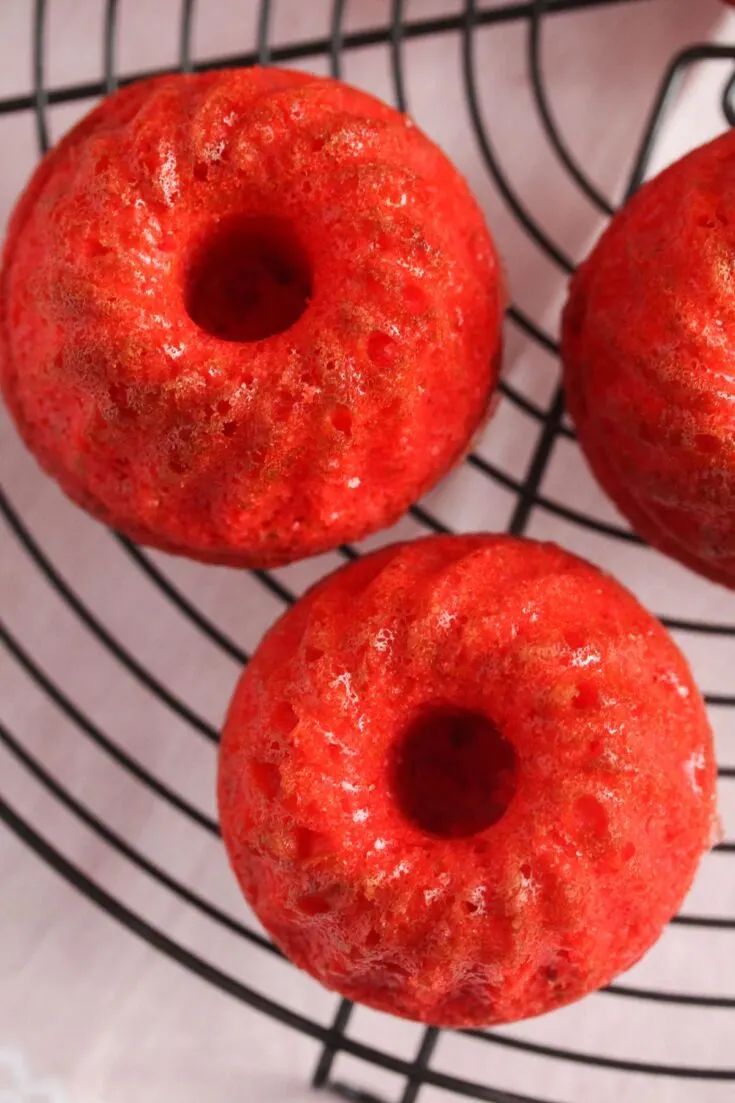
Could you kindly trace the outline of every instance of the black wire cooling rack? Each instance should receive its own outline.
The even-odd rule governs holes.
[[[405,55],[408,42],[453,32],[461,37],[463,94],[484,169],[518,225],[564,276],[573,270],[572,261],[530,214],[501,163],[479,102],[476,38],[479,27],[512,23],[525,28],[528,73],[536,109],[547,142],[569,178],[604,217],[614,208],[576,160],[557,125],[548,95],[543,60],[544,25],[559,13],[647,2],[641,0],[540,0],[480,7],[472,0],[450,14],[421,18],[405,12],[403,0],[392,0],[388,24],[366,30],[344,31],[347,0],[333,0],[329,35],[282,45],[270,43],[273,4],[263,0],[258,7],[256,50],[197,63],[191,49],[196,0],[183,0],[180,11],[179,67],[186,71],[222,66],[296,62],[327,57],[332,74],[342,76],[343,60],[349,51],[376,45],[387,46],[395,105],[407,110]],[[0,814],[6,826],[49,866],[110,917],[207,984],[311,1038],[321,1047],[312,1084],[351,1100],[377,1100],[334,1074],[335,1058],[343,1053],[401,1076],[401,1103],[414,1103],[424,1084],[454,1095],[503,1103],[544,1103],[544,1099],[461,1077],[460,1071],[444,1071],[432,1063],[440,1031],[424,1029],[412,1060],[397,1055],[350,1035],[351,1003],[337,1000],[331,1024],[325,1025],[228,973],[144,918],[70,859],[40,825],[22,816],[12,802],[0,801]],[[536,441],[523,477],[516,478],[474,451],[465,463],[514,497],[507,528],[518,536],[527,531],[532,517],[541,512],[623,544],[640,543],[633,532],[542,493],[542,481],[557,442],[574,437],[564,419],[562,394],[558,385],[546,407],[507,381],[501,384],[502,395],[527,421]],[[5,524],[43,585],[50,587],[106,655],[184,725],[215,745],[216,728],[166,685],[87,603],[34,535],[18,503],[0,491],[0,509]],[[184,883],[90,810],[28,747],[28,743],[0,723],[0,741],[10,755],[49,795],[110,848],[166,891],[246,943],[251,953],[281,956],[263,935]],[[80,736],[84,737],[150,794],[211,836],[218,836],[218,824],[104,730],[51,675],[14,632],[0,622],[0,639],[15,664]],[[0,117],[34,111],[39,154],[49,149],[49,108],[96,97],[150,73],[116,74],[116,34],[119,0],[107,0],[104,21],[104,79],[68,86],[46,87],[48,2],[37,0],[32,9],[33,91],[0,100]],[[498,1031],[468,1031],[471,1036],[491,1047],[509,1047],[542,1059],[646,1076],[722,1082],[735,1080],[735,1069],[625,1059],[522,1040]],[[678,51],[664,71],[629,171],[626,194],[632,193],[646,175],[664,121],[685,75],[700,63],[735,60],[735,47],[698,43]],[[152,555],[117,535],[124,556],[194,630],[236,665],[247,663],[247,652],[159,566]],[[690,1007],[695,1015],[706,1007],[732,1014],[735,998],[615,984],[605,993],[618,999]],[[547,355],[557,356],[556,342],[517,305],[509,309],[510,326]],[[735,638],[735,625],[671,616],[662,618],[670,629],[698,636]],[[673,924],[706,931],[735,932],[735,918],[681,914]],[[282,608],[296,596],[277,573],[256,571],[254,578]],[[731,70],[722,91],[722,111],[727,124],[735,124],[735,72]],[[421,531],[450,531],[424,504],[411,510]],[[706,697],[713,710],[734,707],[735,695],[715,691]],[[735,853],[735,843],[724,841],[716,850],[725,855]],[[735,767],[720,767],[720,778],[735,779]],[[652,1088],[644,1086],[636,1099],[653,1099]],[[339,555],[351,559],[360,553],[344,546]]]

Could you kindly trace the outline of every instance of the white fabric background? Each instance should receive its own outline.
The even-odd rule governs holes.
[[[0,829],[0,1102],[5,1103],[231,1103],[304,1100],[319,1046],[204,983],[118,925],[45,866],[10,832]],[[637,0],[547,18],[542,45],[550,95],[566,141],[597,186],[617,202],[659,80],[670,57],[688,42],[735,39],[735,18],[716,0]],[[5,492],[43,552],[89,610],[158,680],[216,728],[239,668],[174,608],[108,533],[68,504],[21,448],[4,414],[0,414],[0,464]],[[111,739],[208,815],[213,815],[214,748],[130,675],[59,597],[0,517],[0,609],[8,627],[41,668]],[[0,717],[16,737],[65,787],[121,836],[198,893],[254,926],[235,890],[218,842],[143,787],[84,737],[4,650],[0,649]],[[311,980],[233,935],[156,885],[68,812],[7,752],[0,748],[0,790],[16,811],[108,892],[203,958],[293,1008],[328,1024],[338,1001]],[[518,21],[477,30],[478,99],[508,179],[540,225],[573,258],[582,257],[603,223],[599,214],[559,166],[543,134],[530,90],[526,56],[528,25]],[[463,169],[485,208],[503,254],[514,301],[539,325],[555,335],[565,277],[514,221],[483,165],[463,91],[459,32],[455,30],[405,41],[406,91],[411,112]],[[654,1002],[599,993],[572,1007],[498,1033],[570,1050],[628,1060],[722,1069],[735,1066],[735,1010]],[[432,1066],[508,1090],[567,1103],[724,1103],[735,1095],[732,1082],[690,1080],[599,1068],[520,1052],[447,1032],[440,1040]],[[735,597],[644,548],[590,531],[536,507],[527,531],[559,541],[613,571],[657,613],[725,625],[735,623]],[[735,998],[735,931],[674,925],[623,983],[669,992]],[[151,554],[151,561],[240,646],[250,650],[282,606],[251,576]],[[104,4],[97,0],[49,0],[45,82],[50,89],[100,77]],[[122,74],[176,64],[180,0],[120,0],[116,64]],[[712,61],[691,70],[657,146],[654,169],[724,128],[719,99],[732,64]],[[515,497],[464,464],[427,497],[425,508],[457,530],[505,527]],[[194,27],[193,56],[198,59],[249,51],[256,41],[256,0],[199,0]],[[559,440],[540,489],[545,496],[613,524],[624,524],[593,484],[572,441]],[[538,436],[539,424],[504,399],[476,450],[513,478],[523,479]],[[5,0],[0,9],[0,99],[31,91],[31,3]],[[33,111],[0,114],[0,221],[4,221],[37,156]],[[508,323],[504,378],[534,402],[548,406],[557,376],[557,362]],[[682,630],[676,633],[704,690],[721,695],[735,690],[735,637]],[[735,852],[707,856],[683,912],[703,916],[735,917]],[[281,43],[326,35],[331,8],[325,0],[275,0],[271,42]],[[420,1028],[358,1008],[349,1025],[351,1035],[410,1061],[421,1038]],[[389,99],[393,96],[387,48],[383,45],[344,51],[343,77]],[[401,1098],[402,1078],[340,1055],[334,1075],[391,1101]],[[354,0],[346,6],[345,31],[386,24],[389,0]],[[275,573],[295,593],[339,561],[334,554]],[[712,708],[721,764],[735,766],[734,710]],[[87,99],[48,108],[51,135],[57,139],[94,101]],[[459,12],[459,0],[407,0],[406,19]],[[735,780],[724,779],[720,793],[726,836],[735,839]],[[423,531],[407,519],[364,546]],[[327,59],[317,54],[298,65],[326,73]],[[451,1098],[436,1088],[423,1088],[421,1103]],[[513,7],[509,0],[487,0],[479,7]]]

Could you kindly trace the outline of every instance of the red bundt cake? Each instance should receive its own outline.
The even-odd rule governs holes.
[[[640,958],[678,908],[713,832],[715,769],[706,712],[684,659],[664,629],[616,581],[555,546],[500,536],[438,537],[388,548],[345,567],[309,591],[268,633],[241,679],[226,721],[220,758],[219,802],[223,835],[238,882],[261,921],[290,958],[331,988],[375,1008],[435,1024],[458,1026],[510,1021],[556,1008],[605,984]]]
[[[127,87],[99,105],[42,161],[14,213],[5,247],[0,324],[0,375],[7,402],[29,447],[71,497],[101,519],[139,541],[207,560],[246,565],[274,565],[318,552],[391,523],[460,457],[487,410],[498,367],[502,297],[497,261],[481,213],[456,169],[407,117],[345,84],[296,72],[253,69],[160,77]]]
[[[582,447],[600,483],[644,539],[701,574],[728,587],[735,587],[735,304],[732,282],[732,260],[735,253],[735,133],[731,131],[686,157],[646,184],[614,219],[574,278],[564,316],[563,347],[567,401]]]

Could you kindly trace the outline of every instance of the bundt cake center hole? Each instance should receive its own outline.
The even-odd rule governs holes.
[[[221,220],[193,249],[186,286],[186,308],[190,317],[201,329],[221,340],[237,342],[252,342],[272,337],[290,328],[306,309],[311,294],[312,282],[309,262],[292,226],[285,220],[248,217],[239,217]]]
[[[404,816],[419,829],[436,837],[455,838],[471,836],[498,822],[507,810],[516,789],[517,765],[514,748],[491,720],[479,712],[450,708],[434,708],[420,714],[411,721],[394,746],[391,767],[391,786],[396,801]]]

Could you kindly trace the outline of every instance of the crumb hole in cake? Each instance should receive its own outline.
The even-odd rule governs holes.
[[[694,440],[695,447],[700,453],[709,454],[713,454],[719,451],[720,447],[720,442],[718,438],[711,434],[701,433],[695,435]]]
[[[589,638],[587,634],[581,630],[572,628],[564,631],[563,638],[566,645],[573,651],[580,650],[589,644]]]
[[[390,766],[390,784],[396,803],[406,819],[425,833],[442,838],[460,838],[472,836],[498,822],[506,811],[513,797],[517,782],[517,763],[514,749],[490,719],[478,712],[445,707],[436,707],[423,712],[412,720],[393,745]]]
[[[579,709],[597,708],[600,703],[600,696],[597,687],[590,681],[579,683],[575,694],[572,700],[573,707]]]
[[[305,859],[322,856],[332,850],[328,837],[322,833],[305,827],[296,828],[295,836],[296,848],[299,858]]]
[[[378,366],[383,367],[388,367],[394,362],[397,350],[397,345],[395,340],[387,334],[377,331],[373,331],[370,335],[367,341],[367,351],[369,359]]]
[[[295,403],[295,398],[290,392],[284,389],[280,391],[273,406],[273,417],[275,421],[283,423],[288,420],[293,410]]]
[[[602,804],[592,795],[586,794],[576,799],[573,808],[573,814],[576,826],[580,833],[600,840],[606,836],[608,827],[608,816]]]
[[[291,225],[284,220],[237,216],[218,222],[191,252],[185,289],[185,305],[190,318],[205,332],[224,341],[249,342],[264,340],[287,330],[301,317],[307,307],[312,289],[312,274],[306,255]]]
[[[331,416],[331,422],[336,431],[344,435],[350,437],[352,430],[352,419],[350,411],[346,405],[338,404],[333,410]]]
[[[254,783],[261,793],[270,800],[279,794],[281,782],[279,768],[273,763],[253,759],[250,763],[250,772]]]
[[[128,398],[128,392],[125,386],[118,384],[111,384],[109,388],[109,394],[110,400],[116,411],[118,417],[125,418],[130,418],[133,414]]]
[[[88,238],[85,243],[85,250],[88,257],[93,258],[106,256],[113,252],[111,248],[102,244],[97,238]]]
[[[298,717],[291,705],[286,701],[282,701],[276,705],[272,715],[273,724],[277,729],[286,734],[293,730],[298,725]]]
[[[403,295],[404,303],[407,309],[414,313],[419,313],[426,309],[427,301],[426,296],[422,288],[415,284],[411,283],[404,288]]]
[[[622,861],[627,862],[629,861],[635,856],[636,848],[632,842],[628,842],[623,847],[621,853]]]
[[[407,969],[396,963],[387,962],[382,965],[382,969],[387,973],[401,979],[406,978],[410,975]]]
[[[331,909],[331,905],[324,895],[319,893],[312,893],[300,897],[297,901],[296,907],[304,914],[311,916],[328,913]]]
[[[324,652],[320,649],[311,645],[307,645],[304,652],[306,663],[312,663],[318,661],[323,656]]]

